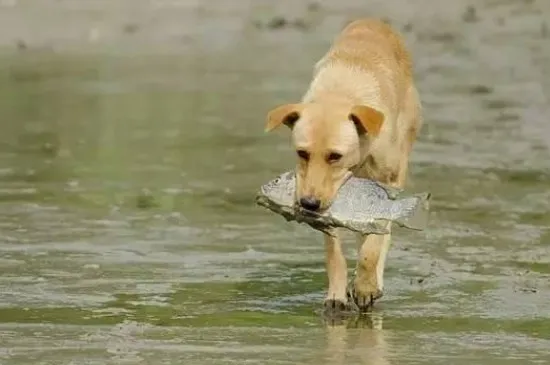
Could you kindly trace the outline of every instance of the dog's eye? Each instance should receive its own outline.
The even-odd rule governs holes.
[[[306,161],[308,161],[310,157],[308,152],[303,150],[298,150],[297,153],[300,158]]]
[[[335,162],[339,161],[342,157],[342,154],[333,152],[328,155],[327,160],[330,162]]]

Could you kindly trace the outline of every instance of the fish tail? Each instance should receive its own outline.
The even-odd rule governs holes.
[[[397,219],[396,222],[399,225],[410,229],[417,230],[424,230],[428,224],[429,216],[429,205],[431,197],[431,193],[422,193],[407,199],[414,199],[415,201],[413,212],[409,214],[405,217]]]

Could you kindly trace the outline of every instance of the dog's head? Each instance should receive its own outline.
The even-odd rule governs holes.
[[[297,173],[296,200],[299,205],[306,209],[313,211],[323,211],[330,206],[339,188],[351,174],[350,169],[360,163],[361,149],[368,149],[370,143],[379,133],[384,121],[384,115],[379,111],[364,105],[351,106],[344,104],[335,104],[327,105],[312,103],[304,104],[288,104],[277,107],[268,113],[266,131],[270,131],[284,124],[292,130],[292,140],[297,156]]]

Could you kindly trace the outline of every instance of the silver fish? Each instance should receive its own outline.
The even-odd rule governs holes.
[[[391,221],[402,227],[417,230],[422,230],[427,226],[429,213],[430,193],[423,193],[402,198],[398,197],[403,191],[369,179],[350,177],[340,188],[334,200],[328,209],[321,213],[314,212],[303,209],[296,204],[295,193],[296,180],[294,171],[288,171],[263,185],[256,197],[256,203],[282,216],[288,221],[294,221],[307,224],[313,228],[328,234],[333,234],[333,228],[344,228],[364,234],[388,234],[387,223]]]

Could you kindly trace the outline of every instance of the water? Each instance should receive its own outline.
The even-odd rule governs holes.
[[[549,4],[545,1],[478,1],[473,13],[465,0],[448,3],[426,0],[408,6],[399,1],[358,1],[320,2],[318,6],[291,6],[292,2],[214,1],[199,5],[197,1],[100,1],[88,2],[0,2],[0,288],[0,364],[458,364],[545,364],[550,361],[549,156],[548,127],[550,59]],[[424,105],[426,122],[413,153],[409,190],[433,192],[434,200],[430,230],[419,233],[398,229],[388,261],[385,295],[370,316],[328,324],[319,313],[325,289],[322,237],[307,227],[288,223],[253,204],[253,196],[261,184],[293,165],[287,130],[263,135],[264,115],[273,106],[299,98],[311,76],[311,69],[345,21],[357,15],[384,16],[403,32],[414,56],[416,77]],[[306,28],[257,29],[278,14],[304,18]],[[350,241],[345,247],[351,269],[356,248]]]

